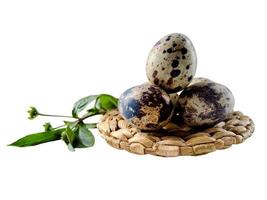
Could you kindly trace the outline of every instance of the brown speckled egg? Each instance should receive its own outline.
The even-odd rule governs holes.
[[[150,52],[147,60],[146,69],[146,73],[149,80],[152,83],[159,86],[169,93],[174,93],[180,91],[186,87],[190,83],[194,76],[196,71],[197,62],[197,58],[196,53],[194,47],[192,43],[188,37],[182,34],[178,33],[174,33],[164,37],[155,44]]]
[[[175,108],[178,103],[179,96],[178,93],[171,93],[173,94],[169,94],[171,100],[174,106]]]
[[[187,125],[192,126],[210,126],[215,124],[226,119],[233,111],[235,101],[232,92],[225,86],[214,82],[204,78],[201,82],[200,80],[186,88],[179,96],[179,114],[181,118]]]
[[[199,82],[205,83],[203,82],[214,82],[209,79],[202,77],[195,77],[188,86],[193,85],[191,84],[195,84]]]
[[[119,103],[118,107],[120,112],[124,119],[131,123],[133,126],[138,128],[142,130],[155,130],[159,129],[165,125],[169,122],[172,116],[173,110],[173,105],[169,96],[167,93],[157,86],[150,84],[144,84],[137,86],[133,87],[127,90],[121,95],[119,99]]]

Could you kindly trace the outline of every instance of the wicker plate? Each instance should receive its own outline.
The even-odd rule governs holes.
[[[150,154],[159,156],[172,157],[182,155],[199,155],[213,152],[218,149],[225,149],[230,147],[234,144],[239,144],[241,143],[251,136],[254,131],[254,123],[248,116],[244,115],[240,112],[234,112],[228,120],[219,123],[211,128],[200,130],[194,130],[188,126],[171,123],[167,124],[160,132],[143,132],[136,128],[131,127],[121,116],[117,110],[112,110],[104,115],[98,124],[98,129],[102,137],[114,148],[127,150],[129,152],[142,155],[145,154]]]

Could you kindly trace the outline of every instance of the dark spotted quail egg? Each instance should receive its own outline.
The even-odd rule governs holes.
[[[178,93],[171,93],[173,94],[169,94],[171,100],[174,106],[175,108],[178,103],[179,96]]]
[[[174,33],[164,37],[155,44],[150,52],[147,60],[146,69],[146,73],[148,78],[151,83],[159,86],[169,93],[172,93],[180,91],[186,87],[190,83],[194,76],[196,71],[197,62],[197,58],[196,53],[194,47],[192,43],[188,37],[182,34],[178,33]]]
[[[127,90],[120,96],[119,103],[119,110],[122,116],[129,122],[134,126],[142,130],[155,130],[159,129],[168,123],[172,115],[173,111],[173,105],[169,96],[167,93],[157,86],[150,84],[144,84],[137,86],[133,87]]]
[[[193,85],[191,84],[195,84],[199,82],[205,83],[203,82],[214,82],[209,79],[201,77],[195,77],[197,78],[193,78],[193,79],[189,85],[187,86]]]
[[[235,101],[232,92],[225,86],[214,82],[207,79],[198,80],[193,84],[188,87],[180,94],[178,102],[179,102],[179,115],[187,125],[192,126],[210,126],[224,120],[229,117],[229,114],[233,112],[234,105]]]

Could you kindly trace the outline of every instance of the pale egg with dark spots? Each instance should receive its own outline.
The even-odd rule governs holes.
[[[179,97],[178,93],[172,93],[170,94],[169,95],[171,100],[175,108],[177,105]]]
[[[159,86],[169,93],[174,93],[180,91],[186,87],[190,83],[194,76],[196,71],[197,63],[197,58],[195,50],[193,45],[190,39],[186,36],[182,34],[178,33],[174,33],[168,35],[164,37],[155,44],[150,52],[147,60],[146,69],[146,73],[148,78],[151,83]]]
[[[195,77],[188,86],[193,85],[191,84],[195,84],[199,82],[203,82],[201,83],[208,82],[206,83],[210,82],[214,82],[210,80],[210,79],[202,77]]]
[[[173,111],[173,105],[169,96],[166,92],[157,86],[150,84],[143,84],[131,88],[127,90],[120,96],[119,101],[119,105],[118,107],[120,112],[124,119],[134,126],[142,130],[158,130],[169,122],[171,118]]]
[[[234,106],[235,102],[234,97],[231,91],[225,86],[221,84],[212,81],[208,79],[199,79],[194,83],[189,86],[180,94],[178,102],[179,102],[179,113],[180,117],[187,125],[192,126],[211,126],[215,124],[228,118],[233,111]]]

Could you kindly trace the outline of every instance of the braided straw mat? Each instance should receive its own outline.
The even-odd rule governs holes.
[[[171,123],[167,124],[163,129],[157,132],[145,132],[133,127],[124,120],[117,110],[113,110],[106,113],[102,118],[98,124],[97,127],[101,135],[106,141],[109,144],[114,148],[127,150],[129,152],[142,155],[144,154],[148,154],[167,157],[194,155],[200,155],[216,151],[218,149],[225,149],[230,147],[234,144],[239,144],[241,143],[251,136],[254,131],[254,122],[247,116],[238,111],[233,113],[228,120],[223,121],[215,125],[214,127],[201,130],[194,130],[188,126]]]

